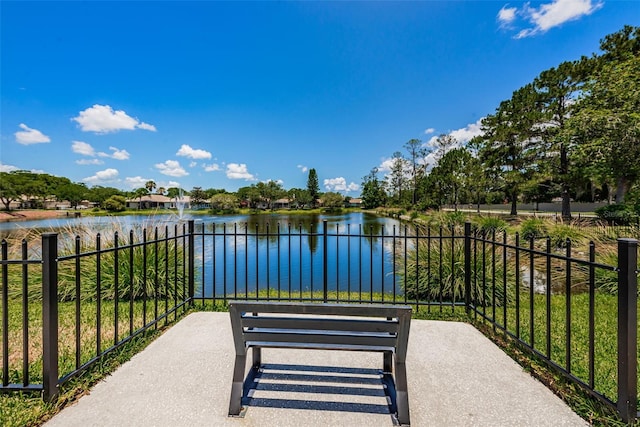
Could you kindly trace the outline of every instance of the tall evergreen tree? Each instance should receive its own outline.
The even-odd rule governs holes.
[[[390,171],[387,177],[387,183],[389,188],[389,192],[395,203],[399,206],[402,202],[403,189],[405,188],[406,182],[407,162],[400,152],[394,152],[393,155]]]
[[[534,86],[538,94],[538,107],[541,113],[539,126],[542,145],[541,149],[549,155],[553,169],[552,174],[560,183],[562,203],[562,219],[567,220],[571,219],[570,194],[571,185],[570,154],[575,145],[574,136],[567,132],[567,121],[571,115],[575,105],[576,94],[580,89],[584,80],[581,63],[577,62],[563,62],[558,66],[542,72],[534,81]]]
[[[539,170],[538,157],[541,153],[538,149],[540,115],[536,106],[537,98],[533,85],[529,84],[515,91],[510,99],[501,103],[495,114],[487,116],[482,122],[484,133],[479,146],[479,155],[484,165],[504,181],[504,190],[511,202],[511,215],[517,215],[517,201],[524,183],[533,179]]]
[[[312,167],[309,171],[307,183],[307,190],[311,198],[311,204],[315,207],[320,194],[320,190],[319,185],[317,174],[315,169]]]
[[[580,147],[580,154],[585,165],[597,175],[610,177],[616,188],[615,203],[622,203],[632,185],[640,179],[640,57],[634,57],[622,62],[613,62],[603,65],[585,86],[584,96],[579,102],[576,115],[571,119],[576,132],[582,135],[584,142]]]
[[[424,147],[419,139],[410,139],[404,146],[408,154],[408,159],[411,169],[412,191],[412,204],[415,206],[417,202],[417,194],[418,182],[420,178],[424,173],[425,169],[424,159],[428,152],[428,150]]]

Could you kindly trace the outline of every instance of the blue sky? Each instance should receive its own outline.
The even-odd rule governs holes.
[[[263,180],[281,181],[285,188],[305,187],[308,168],[316,168],[322,190],[357,196],[362,179],[375,165],[384,170],[390,156],[412,137],[428,143],[436,134],[452,134],[463,141],[479,132],[478,121],[545,69],[598,51],[599,39],[628,25],[640,26],[640,2],[607,0],[549,0],[540,2],[470,1],[375,2],[127,2],[123,1],[11,2],[0,0],[0,170],[27,169],[65,176],[74,181],[132,190],[153,179],[159,186],[225,188],[231,191]]]

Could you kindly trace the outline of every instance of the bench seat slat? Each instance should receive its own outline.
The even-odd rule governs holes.
[[[330,350],[345,350],[352,351],[375,352],[389,352],[393,353],[396,349],[393,347],[385,346],[363,345],[352,345],[344,344],[340,345],[334,344],[310,343],[276,342],[271,341],[267,342],[254,341],[250,341],[246,343],[248,347],[275,348],[307,349]]]
[[[345,316],[364,317],[397,317],[400,312],[404,311],[410,314],[412,309],[408,306],[399,307],[380,304],[324,304],[292,302],[270,302],[267,304],[260,302],[243,301],[236,304],[242,312],[275,313],[312,314]]]
[[[276,342],[288,342],[297,343],[301,342],[327,344],[346,345],[367,345],[374,346],[395,347],[397,342],[397,336],[387,334],[357,333],[330,333],[330,331],[303,331],[275,330],[271,329],[269,330],[259,331],[250,330],[244,332],[244,338],[245,342],[253,341]]]
[[[242,326],[252,328],[274,328],[330,330],[355,331],[367,331],[395,333],[398,331],[398,320],[371,320],[349,319],[326,319],[295,317],[272,317],[246,316],[242,318]]]

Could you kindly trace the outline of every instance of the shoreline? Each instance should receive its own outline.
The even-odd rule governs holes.
[[[14,222],[34,220],[48,219],[66,217],[68,216],[69,212],[76,212],[74,211],[46,210],[13,210],[9,211],[0,211],[0,222]]]

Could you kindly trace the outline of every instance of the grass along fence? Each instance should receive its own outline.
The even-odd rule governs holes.
[[[466,309],[469,315],[489,325],[602,402],[615,409],[627,422],[637,416],[637,241],[626,239],[598,241],[598,252],[593,242],[540,238],[534,233],[525,239],[496,227],[425,226],[369,229],[341,225],[331,230],[326,222],[319,227],[302,225],[249,230],[247,226],[233,227],[189,223],[168,227],[146,227],[130,233],[119,231],[108,238],[72,235],[70,239],[44,234],[37,246],[21,242],[2,242],[2,391],[25,390],[42,391],[47,399],[54,398],[57,386],[98,361],[103,355],[172,316],[174,320],[189,305],[195,301],[220,303],[232,298],[249,299],[407,303],[420,312]]]
[[[45,233],[30,246],[26,238],[9,241],[3,240],[0,260],[2,293],[0,310],[2,315],[1,344],[2,381],[0,392],[29,391],[42,392],[45,400],[52,400],[57,395],[58,387],[100,361],[102,357],[162,322],[166,323],[186,310],[190,286],[194,282],[188,277],[193,260],[189,260],[189,235],[186,228],[175,226],[172,231],[167,227],[146,227],[128,233],[129,240],[121,243],[118,230],[105,239],[99,234],[91,239],[88,233],[60,239],[58,233]]]

